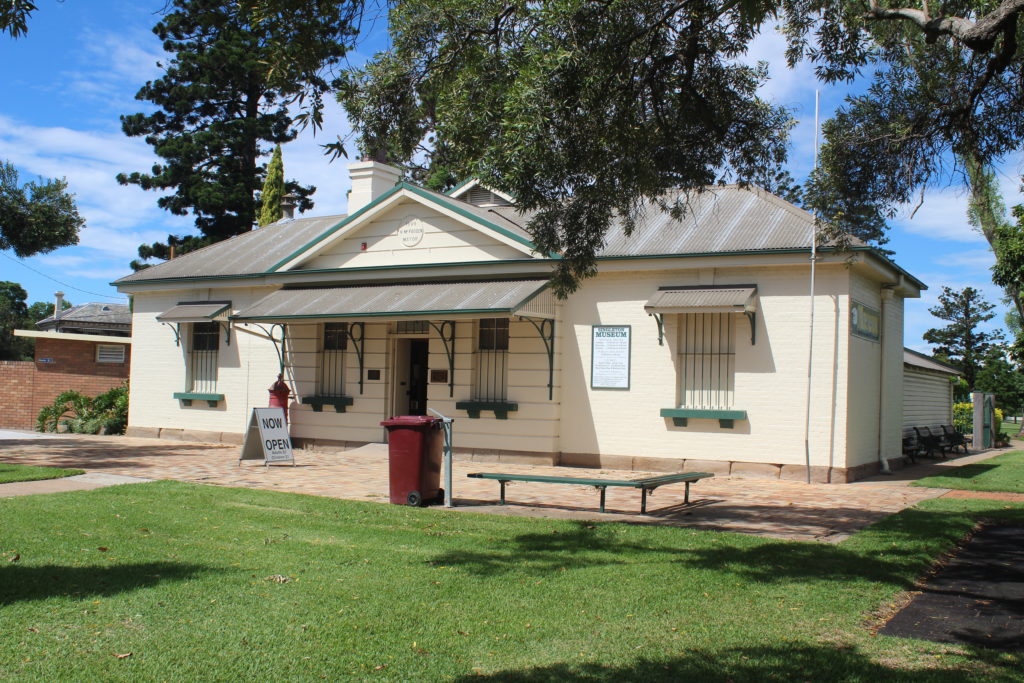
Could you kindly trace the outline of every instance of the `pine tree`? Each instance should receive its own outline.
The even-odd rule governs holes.
[[[351,24],[305,18],[302,29],[316,38],[305,48],[303,60],[268,71],[268,59],[274,47],[291,40],[293,30],[291,22],[262,20],[230,0],[173,0],[170,12],[153,28],[170,57],[160,78],[145,84],[135,97],[156,105],[158,111],[121,116],[123,132],[132,137],[144,137],[161,160],[147,173],[118,174],[118,182],[148,189],[171,191],[158,199],[158,205],[177,215],[193,214],[202,239],[178,241],[189,249],[251,230],[256,221],[258,205],[256,194],[263,183],[265,169],[258,161],[270,151],[263,143],[280,144],[294,139],[299,130],[288,106],[308,99],[318,103],[331,84],[321,75],[324,68],[337,63],[345,53],[352,34]],[[284,189],[296,195],[298,208],[305,211],[313,206],[309,198],[316,188],[285,182]],[[142,259],[165,252],[169,245],[157,244],[140,249]]]
[[[935,353],[958,366],[963,372],[968,388],[974,391],[978,374],[995,342],[1002,340],[1002,331],[984,332],[978,330],[979,325],[993,318],[995,314],[991,312],[994,306],[983,299],[978,291],[970,286],[958,291],[945,286],[939,297],[939,306],[928,309],[931,314],[950,323],[946,327],[930,329],[923,334],[924,340],[935,346]]]
[[[269,165],[260,198],[261,207],[258,225],[262,227],[280,220],[283,214],[281,203],[284,192],[284,173],[281,146],[276,145],[273,156]]]

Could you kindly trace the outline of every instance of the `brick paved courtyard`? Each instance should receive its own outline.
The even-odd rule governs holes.
[[[718,477],[697,482],[691,490],[691,506],[682,506],[683,484],[660,488],[649,498],[650,515],[639,515],[640,491],[610,487],[607,494],[608,513],[598,513],[598,492],[591,487],[525,483],[508,485],[508,506],[498,506],[498,482],[465,478],[468,472],[491,471],[588,477],[641,478],[645,473],[459,461],[454,464],[454,490],[457,509],[465,511],[670,525],[692,528],[725,530],[792,539],[838,541],[860,528],[922,500],[943,495],[945,490],[868,483],[848,484],[807,484],[799,482]],[[76,435],[45,439],[15,438],[0,441],[0,462],[85,469],[89,473],[175,480],[223,486],[255,488],[386,503],[388,484],[386,445],[374,444],[342,453],[296,450],[296,466],[281,465],[268,468],[250,462],[238,467],[238,447],[219,444],[201,444],[152,439]]]

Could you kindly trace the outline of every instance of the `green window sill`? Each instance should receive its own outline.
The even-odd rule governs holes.
[[[324,406],[332,406],[337,414],[346,412],[346,407],[353,405],[353,397],[349,396],[337,396],[333,397],[319,396],[308,396],[300,398],[300,403],[304,405],[310,405],[314,412],[321,412]]]
[[[475,419],[479,418],[482,411],[493,411],[496,419],[507,419],[509,412],[514,412],[518,410],[518,403],[496,401],[458,401],[456,404],[456,410],[466,410],[469,418]]]
[[[721,428],[734,428],[736,420],[747,420],[747,411],[739,410],[707,409],[698,409],[680,408],[678,409],[661,409],[660,416],[664,418],[671,418],[675,426],[687,427],[688,419],[718,419]]]
[[[174,392],[173,397],[178,400],[181,400],[184,406],[191,406],[193,400],[205,400],[210,407],[216,407],[220,401],[224,401],[224,395],[217,393],[178,392]]]

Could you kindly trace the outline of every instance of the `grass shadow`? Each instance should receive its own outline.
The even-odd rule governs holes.
[[[625,666],[610,666],[594,663],[560,663],[524,669],[513,669],[487,674],[467,675],[454,680],[461,682],[489,680],[511,683],[550,683],[571,681],[610,682],[626,681],[663,682],[695,681],[706,682],[728,681],[732,683],[772,681],[896,681],[905,682],[981,680],[978,673],[974,676],[961,665],[941,666],[931,662],[916,669],[908,668],[905,662],[882,663],[851,647],[838,647],[834,645],[811,645],[781,644],[777,646],[744,647],[715,651],[694,650],[683,656],[638,660]],[[996,683],[1019,680],[1011,656],[976,648],[971,656],[985,666],[984,680]]]
[[[199,565],[170,562],[144,563],[103,566],[27,565],[12,565],[0,567],[0,605],[58,597],[110,596],[173,581],[184,581],[215,570]]]
[[[987,473],[994,470],[999,469],[1000,465],[983,464],[982,463],[964,465],[944,471],[938,476],[944,478],[973,479],[973,478]]]
[[[493,547],[451,551],[431,559],[430,564],[460,568],[479,576],[491,576],[520,571],[543,573],[564,568],[603,567],[641,563],[673,563],[685,568],[698,568],[731,572],[746,579],[764,583],[804,581],[837,581],[863,579],[884,582],[901,587],[910,587],[915,568],[922,566],[922,557],[910,550],[891,549],[884,557],[875,557],[829,544],[768,541],[751,546],[746,542],[709,545],[707,540],[697,540],[694,547],[647,544],[624,541],[610,531],[610,525],[579,522],[569,531],[524,534],[496,541]]]

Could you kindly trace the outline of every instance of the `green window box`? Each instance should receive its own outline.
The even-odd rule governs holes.
[[[456,404],[456,410],[466,410],[469,418],[475,419],[479,418],[482,411],[493,411],[496,419],[507,419],[509,412],[514,412],[518,410],[518,403],[496,401],[458,401]]]
[[[689,418],[702,419],[718,419],[721,428],[734,428],[736,420],[747,420],[747,411],[739,410],[709,409],[697,409],[681,408],[679,409],[661,409],[660,416],[664,418],[671,418],[675,426],[687,426]]]
[[[220,401],[224,401],[224,395],[217,393],[178,392],[174,392],[173,397],[182,401],[183,406],[191,406],[193,400],[205,400],[210,407],[216,407]]]
[[[300,403],[304,405],[310,405],[314,412],[321,412],[324,406],[332,406],[337,414],[346,412],[346,407],[353,405],[354,398],[350,396],[337,396],[333,397],[319,396],[308,396],[300,398]]]

